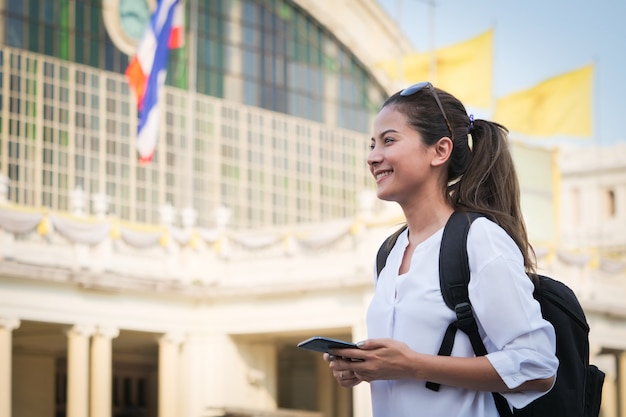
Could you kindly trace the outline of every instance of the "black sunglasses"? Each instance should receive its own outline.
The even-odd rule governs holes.
[[[454,134],[448,119],[441,102],[439,98],[436,90],[433,85],[429,82],[419,82],[408,87],[402,90],[400,93],[401,96],[410,96],[425,88],[429,89],[435,99],[438,106],[443,116],[448,129],[451,135],[451,139],[454,140]]]

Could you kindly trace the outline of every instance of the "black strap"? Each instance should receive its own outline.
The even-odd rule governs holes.
[[[376,259],[377,279],[384,267],[385,267],[388,255],[395,244],[399,236],[403,231],[407,229],[407,225],[404,225],[399,229],[387,238],[380,247],[378,251]]]
[[[470,279],[469,265],[466,244],[467,236],[472,222],[481,215],[474,213],[453,212],[444,228],[440,249],[439,260],[439,272],[440,288],[444,301],[449,308],[457,313],[457,321],[452,323],[446,331],[438,354],[442,356],[450,356],[452,351],[457,327],[468,335],[476,355],[485,350],[479,335],[477,326],[471,308],[468,291],[468,286]],[[430,389],[438,391],[441,385],[427,381],[426,386]]]
[[[470,279],[470,275],[466,241],[470,227],[473,221],[482,215],[476,213],[454,212],[449,219],[444,229],[441,243],[439,261],[440,286],[443,298],[445,302],[450,309],[454,310],[457,305],[463,303],[469,303],[468,286]]]
[[[466,244],[467,236],[472,222],[481,215],[474,213],[454,212],[445,225],[440,248],[439,261],[439,272],[440,288],[444,301],[449,308],[456,312],[457,321],[450,324],[445,333],[438,354],[442,356],[450,356],[452,351],[457,328],[465,332],[469,338],[475,353],[478,356],[486,354],[469,301],[468,286],[470,279],[469,265]],[[437,392],[441,385],[427,381],[426,387]]]
[[[476,356],[485,356],[487,352],[480,336],[469,298],[468,289],[470,274],[467,250],[467,238],[470,227],[473,221],[482,215],[478,213],[453,212],[445,227],[442,238],[439,260],[440,286],[445,303],[456,313],[457,321],[451,324],[446,331],[438,354],[450,356],[453,346],[457,327],[467,334]],[[492,393],[496,407],[500,417],[512,417],[513,414],[506,399],[499,393]],[[438,391],[439,385],[427,381],[426,387]]]

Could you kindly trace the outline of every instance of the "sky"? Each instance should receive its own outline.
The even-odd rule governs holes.
[[[547,79],[582,67],[589,64],[594,64],[592,114],[593,137],[589,139],[560,140],[545,145],[580,146],[594,145],[609,146],[626,141],[626,0],[391,0],[378,0],[379,4],[400,27],[417,51],[424,52],[462,42],[494,28],[494,97],[498,98],[533,86]],[[480,117],[489,118],[483,111],[474,112]],[[542,138],[545,143],[553,140]]]

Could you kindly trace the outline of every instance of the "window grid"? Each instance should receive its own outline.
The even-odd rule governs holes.
[[[8,72],[11,86],[5,89],[0,114],[6,128],[0,137],[7,142],[2,173],[10,178],[10,200],[17,203],[60,210],[70,210],[70,195],[75,186],[82,188],[88,198],[96,194],[106,194],[109,204],[109,212],[124,220],[154,223],[160,222],[159,207],[169,202],[180,211],[189,204],[188,190],[192,190],[193,207],[198,213],[198,225],[214,226],[212,214],[218,206],[227,206],[233,213],[232,227],[241,228],[315,221],[353,215],[355,207],[354,194],[368,185],[364,164],[367,141],[362,134],[349,131],[338,133],[324,125],[257,108],[247,107],[206,96],[196,96],[193,109],[188,109],[188,91],[165,88],[164,120],[154,160],[147,166],[138,166],[134,146],[136,116],[124,76],[79,65],[68,66],[64,61],[6,48],[2,50],[2,72]],[[194,142],[188,145],[186,124],[193,112]],[[190,165],[189,146],[194,147]]]

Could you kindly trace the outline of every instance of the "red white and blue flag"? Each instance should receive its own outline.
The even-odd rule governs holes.
[[[184,18],[181,0],[159,0],[156,10],[152,16],[150,23],[138,46],[137,51],[126,70],[126,75],[131,89],[137,99],[138,113],[138,129],[136,143],[140,163],[147,163],[151,161],[155,151],[158,137],[160,120],[159,93],[165,81],[169,49],[182,47],[183,43],[183,22]]]

